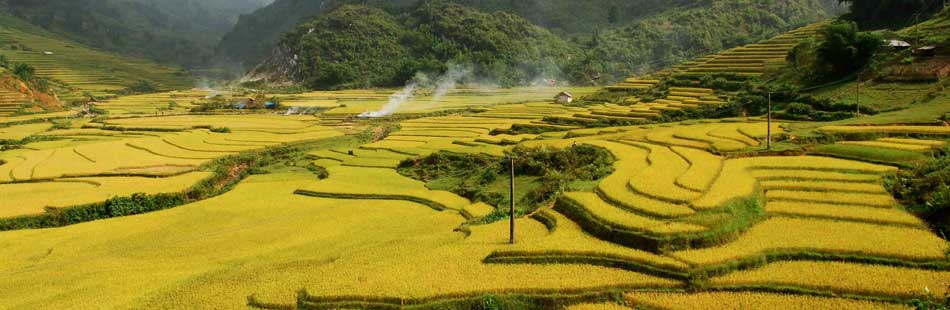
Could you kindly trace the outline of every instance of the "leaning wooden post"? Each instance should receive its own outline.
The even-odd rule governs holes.
[[[515,244],[515,204],[514,200],[515,180],[515,172],[514,165],[515,158],[510,156],[509,155],[510,167],[510,224],[510,244]]]
[[[857,75],[856,90],[856,116],[860,116],[861,115],[860,108],[860,87],[861,79],[861,75],[860,71]]]
[[[772,116],[772,109],[771,92],[768,92],[768,100],[767,123],[767,150],[771,150],[772,138],[771,130]]]

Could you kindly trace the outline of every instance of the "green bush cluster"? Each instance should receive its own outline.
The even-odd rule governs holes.
[[[918,215],[925,220],[940,234],[945,238],[950,235],[950,149],[946,149],[942,155],[932,160],[919,164],[911,169],[903,169],[894,176],[887,179],[886,184],[894,196],[907,206],[908,210]]]
[[[289,308],[314,310],[319,309],[407,309],[474,310],[537,310],[562,309],[568,306],[581,303],[614,302],[619,305],[623,300],[623,287],[616,288],[604,288],[592,290],[574,290],[568,289],[534,293],[515,292],[507,293],[502,292],[487,294],[469,294],[463,293],[449,294],[425,298],[398,298],[374,296],[348,296],[336,297],[314,296],[302,290],[298,293],[296,305]],[[270,305],[258,302],[253,297],[249,297],[249,306],[260,309],[286,309],[287,306],[277,305]]]
[[[818,30],[822,40],[810,40],[803,42],[794,48],[787,57],[798,80],[810,85],[819,85],[835,81],[851,79],[857,73],[864,71],[872,64],[874,56],[883,46],[883,38],[878,34],[870,32],[860,32],[857,25],[853,22],[844,20],[838,20]]]
[[[859,107],[855,104],[827,99],[820,99],[798,92],[796,88],[786,85],[770,85],[768,89],[763,89],[739,92],[733,99],[725,104],[713,106],[704,106],[672,111],[665,111],[654,120],[664,122],[672,122],[693,119],[710,119],[746,116],[760,116],[768,114],[769,95],[771,91],[771,97],[773,117],[777,119],[819,121],[835,121],[853,117],[859,108],[862,114],[870,115],[877,114],[878,111],[866,106]]]
[[[613,157],[606,150],[586,145],[579,145],[574,147],[562,149],[548,148],[532,148],[516,147],[509,152],[509,156],[516,157],[515,172],[516,178],[526,177],[534,181],[529,184],[519,184],[519,192],[516,196],[516,214],[521,215],[531,213],[537,208],[552,200],[570,184],[576,181],[593,181],[604,177],[612,172]],[[496,206],[507,206],[510,202],[507,184],[510,179],[510,167],[507,159],[483,154],[462,154],[447,152],[438,152],[426,157],[404,161],[397,170],[402,174],[442,188],[474,201],[480,201]],[[504,218],[503,213],[488,217],[487,221]]]
[[[104,202],[62,209],[48,208],[44,214],[36,216],[28,216],[0,219],[0,231],[26,229],[58,227],[102,219],[138,214],[171,208],[183,204],[187,199],[183,193],[147,195],[139,193],[128,197],[114,197]]]
[[[757,78],[752,76],[732,73],[717,73],[715,74],[679,74],[672,77],[665,82],[668,86],[677,87],[694,87],[715,89],[721,91],[749,91],[757,80]]]

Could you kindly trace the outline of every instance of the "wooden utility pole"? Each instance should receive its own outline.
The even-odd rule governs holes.
[[[768,92],[768,101],[767,122],[767,149],[771,151],[772,137],[771,133],[772,113],[772,107],[771,92]]]
[[[510,238],[509,243],[514,245],[515,241],[515,204],[514,200],[515,196],[515,171],[514,167],[516,158],[509,156],[510,168],[510,226]]]
[[[861,75],[860,71],[857,75],[856,88],[856,116],[860,116],[860,87],[861,79]]]

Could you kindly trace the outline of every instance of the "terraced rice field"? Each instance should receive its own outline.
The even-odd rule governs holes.
[[[118,56],[80,45],[50,33],[40,28],[9,17],[2,17],[5,25],[11,25],[0,31],[0,45],[4,46],[3,54],[10,60],[29,64],[36,68],[37,75],[58,81],[76,90],[74,95],[79,96],[84,92],[89,92],[95,95],[108,97],[140,80],[147,80],[159,89],[176,89],[190,87],[192,82],[177,69],[160,65],[142,60]],[[14,50],[8,48],[14,45],[23,46]]]
[[[661,307],[665,309],[710,309],[714,308],[721,309],[777,309],[781,310],[808,309],[900,309],[903,308],[899,305],[881,302],[841,299],[835,299],[824,297],[796,296],[762,293],[739,293],[725,292],[690,294],[678,293],[651,293],[632,293],[625,296],[628,304],[632,305]],[[586,308],[590,309],[612,309],[610,308]],[[608,307],[605,305],[597,305],[601,307]]]
[[[139,175],[167,176],[196,169],[214,159],[242,152],[293,142],[315,140],[338,136],[343,134],[333,129],[316,125],[313,119],[302,117],[230,116],[182,116],[174,117],[115,119],[114,127],[131,126],[136,130],[120,131],[104,130],[93,128],[78,129],[70,128],[45,131],[52,127],[48,122],[0,128],[13,139],[19,139],[26,135],[36,134],[58,140],[30,144],[23,148],[0,153],[0,182],[20,182],[34,180],[73,179],[84,177]],[[234,128],[230,133],[216,133],[202,128],[216,128],[220,127]],[[148,130],[181,130],[179,131],[150,131]]]
[[[174,91],[141,95],[129,96],[124,96],[113,99],[106,100],[97,104],[97,107],[106,110],[112,115],[141,114],[178,114],[188,112],[200,100],[211,94],[209,91],[193,89],[185,91]]]
[[[455,89],[438,98],[427,94],[419,94],[400,106],[396,114],[416,114],[455,109],[489,108],[496,105],[511,103],[553,102],[553,94],[566,90],[579,97],[597,91],[596,87],[571,87],[563,88],[541,87],[517,87],[509,89]],[[345,116],[351,116],[370,111],[377,111],[388,102],[389,97],[395,90],[385,91],[355,91],[333,92],[317,92],[288,96],[289,101],[286,105],[313,106],[332,106],[328,101],[335,100],[336,106],[325,113],[327,117]],[[522,116],[529,116],[538,114],[518,110]],[[307,103],[316,101],[318,103]]]
[[[950,135],[950,127],[944,126],[926,126],[904,125],[882,125],[880,126],[829,126],[821,127],[819,131],[830,133],[855,134],[881,134],[886,135],[891,134],[895,135],[910,134],[944,136]]]
[[[62,111],[60,112],[38,113],[21,115],[9,116],[0,116],[0,126],[4,126],[8,124],[16,124],[32,122],[43,120],[59,119],[63,118],[74,117],[77,115],[77,112],[71,111]]]
[[[18,125],[6,127],[0,127],[0,140],[21,140],[32,135],[38,134],[51,128],[53,125],[49,123],[38,123],[32,124]]]
[[[770,68],[783,65],[786,61],[786,57],[789,51],[802,41],[816,36],[817,31],[825,23],[817,23],[800,28],[768,40],[731,49],[678,65],[673,68],[673,73],[706,74],[724,73],[756,76],[764,73]]]
[[[493,131],[520,126],[548,126],[543,117],[575,112],[570,107],[531,103],[490,107],[479,113],[401,120],[399,130],[382,139],[355,146],[308,151],[306,158],[328,173],[322,181],[302,168],[251,177],[226,194],[169,210],[45,230],[3,232],[2,275],[0,304],[23,308],[42,306],[91,306],[95,296],[111,296],[95,306],[173,308],[191,305],[226,308],[244,306],[249,295],[263,303],[325,305],[337,302],[356,306],[365,298],[395,298],[412,303],[489,293],[625,290],[624,304],[576,304],[577,310],[662,304],[671,307],[767,303],[855,309],[893,306],[885,303],[751,292],[676,293],[696,271],[708,272],[709,286],[721,289],[781,286],[827,292],[899,298],[911,297],[917,284],[936,285],[947,269],[929,267],[943,259],[944,243],[885,193],[881,178],[896,168],[819,156],[729,158],[728,153],[760,147],[767,125],[756,118],[592,129],[549,127],[559,133],[491,135]],[[51,131],[48,124],[7,130],[62,138],[0,153],[0,193],[22,203],[4,209],[2,216],[38,214],[47,206],[66,207],[135,192],[181,191],[209,174],[194,171],[215,158],[270,146],[342,135],[313,116],[244,115],[176,115],[172,116],[111,118],[101,123],[86,122]],[[467,233],[452,232],[463,223],[494,215],[497,207],[427,187],[394,171],[401,161],[441,151],[501,155],[513,145],[566,147],[584,143],[608,150],[615,157],[614,172],[589,191],[565,192],[545,214],[554,226],[527,217],[516,220],[518,244],[507,246],[506,221],[470,226]],[[818,255],[861,260],[865,264],[811,260]],[[887,139],[880,142],[930,146],[936,142]],[[37,200],[30,197],[40,192],[76,192]],[[804,268],[814,269],[815,277],[789,272]],[[852,281],[852,274],[870,275],[868,282]],[[98,283],[75,293],[74,283]],[[206,128],[230,128],[230,133],[214,133]],[[761,215],[743,213],[743,208],[755,208]],[[48,255],[40,264],[27,258]],[[884,285],[879,281],[898,281],[898,285]],[[78,271],[99,270],[94,276]],[[886,267],[879,261],[900,262]],[[144,176],[107,176],[126,173]],[[668,290],[653,293],[634,290]]]
[[[4,207],[0,208],[0,217],[9,217],[25,215],[42,214],[47,207],[60,208],[100,202],[112,197],[130,196],[136,193],[143,193],[150,194],[180,192],[210,176],[208,172],[195,172],[162,178],[130,177],[97,177],[75,178],[36,183],[24,183],[0,184],[0,193],[4,198]]]
[[[28,104],[32,101],[28,97],[18,92],[14,92],[6,89],[0,88],[0,117],[9,116],[20,111],[24,104]]]
[[[601,122],[640,123],[649,123],[664,112],[671,111],[676,111],[688,108],[699,108],[703,106],[714,106],[724,104],[729,99],[724,96],[717,94],[714,89],[700,88],[670,87],[667,96],[648,102],[643,102],[637,97],[627,97],[622,104],[609,103],[601,105],[594,105],[580,111],[549,116],[548,119],[558,123],[566,123],[587,124]],[[606,89],[615,90],[646,89],[655,85],[636,79],[630,79],[618,86],[609,87]],[[632,82],[645,84],[626,85]],[[649,83],[658,82],[657,80],[648,80]]]

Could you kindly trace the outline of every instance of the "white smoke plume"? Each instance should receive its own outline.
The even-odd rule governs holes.
[[[390,96],[388,102],[378,111],[360,113],[359,118],[376,118],[389,116],[398,111],[402,105],[414,99],[416,94],[416,90],[423,88],[434,89],[431,102],[437,102],[444,96],[452,90],[456,88],[460,82],[471,76],[473,71],[471,66],[447,63],[448,70],[432,82],[424,73],[417,73],[415,77],[400,91]]]
[[[426,75],[421,73],[417,73],[416,77],[409,81],[403,89],[390,96],[388,101],[380,110],[371,112],[363,112],[357,116],[361,118],[376,118],[389,116],[394,113],[405,103],[411,100],[415,97],[416,89],[421,85],[428,84],[428,79]]]
[[[217,89],[217,87],[213,85],[211,81],[207,79],[202,78],[195,82],[195,89],[209,92],[205,97],[205,99],[210,99],[215,97],[224,93],[224,91]]]
[[[449,63],[447,72],[438,79],[433,96],[432,102],[437,102],[450,91],[454,89],[460,81],[472,74],[473,71],[471,67],[472,66],[460,65],[453,63]]]

